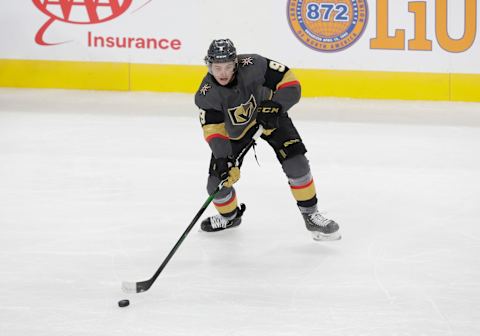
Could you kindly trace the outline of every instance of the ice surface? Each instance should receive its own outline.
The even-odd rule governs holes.
[[[305,229],[282,172],[266,142],[260,141],[257,151],[260,167],[248,153],[237,188],[239,199],[248,205],[243,224],[237,229],[213,234],[199,233],[195,227],[152,288],[147,293],[126,295],[120,290],[121,282],[147,280],[155,271],[205,200],[209,149],[202,137],[192,95],[143,93],[1,89],[0,94],[0,336],[131,335],[201,335],[444,336],[472,336],[480,333],[480,104],[322,99],[303,99],[291,113],[307,146],[321,208],[341,224],[342,241],[317,243]],[[130,307],[118,308],[119,299],[130,299]],[[212,206],[206,214],[215,214]]]

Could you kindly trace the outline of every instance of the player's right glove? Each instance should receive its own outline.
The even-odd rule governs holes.
[[[228,188],[232,187],[234,183],[238,181],[240,177],[240,171],[239,167],[235,166],[233,160],[230,158],[218,158],[214,160],[213,167],[213,171],[216,176],[222,180],[226,180],[223,186]]]
[[[280,123],[280,118],[283,116],[282,111],[282,105],[274,101],[270,100],[264,100],[258,105],[257,110],[257,114],[256,121],[266,129],[271,129],[278,128]]]

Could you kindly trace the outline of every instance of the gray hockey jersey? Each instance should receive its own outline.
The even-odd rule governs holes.
[[[208,143],[215,157],[225,157],[231,154],[230,140],[239,140],[246,134],[249,129],[256,125],[256,108],[261,101],[270,99],[282,104],[284,114],[295,104],[299,101],[301,93],[300,84],[290,69],[283,64],[255,54],[243,54],[238,56],[238,69],[232,82],[225,86],[218,84],[212,75],[208,73],[204,78],[195,96],[195,103],[200,110],[200,119],[205,139]]]

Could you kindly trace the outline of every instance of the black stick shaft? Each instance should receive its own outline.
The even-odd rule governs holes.
[[[223,180],[217,187],[213,193],[209,195],[209,196],[186,229],[176,243],[160,266],[152,277],[148,280],[143,282],[139,282],[136,284],[137,292],[143,292],[149,289],[153,284],[176,252],[198,220],[221,189],[226,180]],[[256,139],[260,136],[263,131],[263,127],[260,126],[250,142],[238,155],[236,159],[236,165],[243,158],[248,151],[255,143]]]
[[[165,259],[153,276],[149,281],[150,283],[148,288],[141,290],[143,291],[147,290],[155,281],[158,277],[176,252],[198,220],[207,208],[208,206],[219,191],[220,189],[220,185],[208,198],[197,213],[189,225],[178,240]]]

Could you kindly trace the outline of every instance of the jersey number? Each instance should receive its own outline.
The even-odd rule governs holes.
[[[273,70],[280,72],[284,72],[286,68],[285,65],[282,64],[274,61],[270,61],[269,64],[269,68],[271,68]]]
[[[206,121],[206,111],[204,110],[200,110],[200,113],[199,118],[202,125],[205,125]]]

